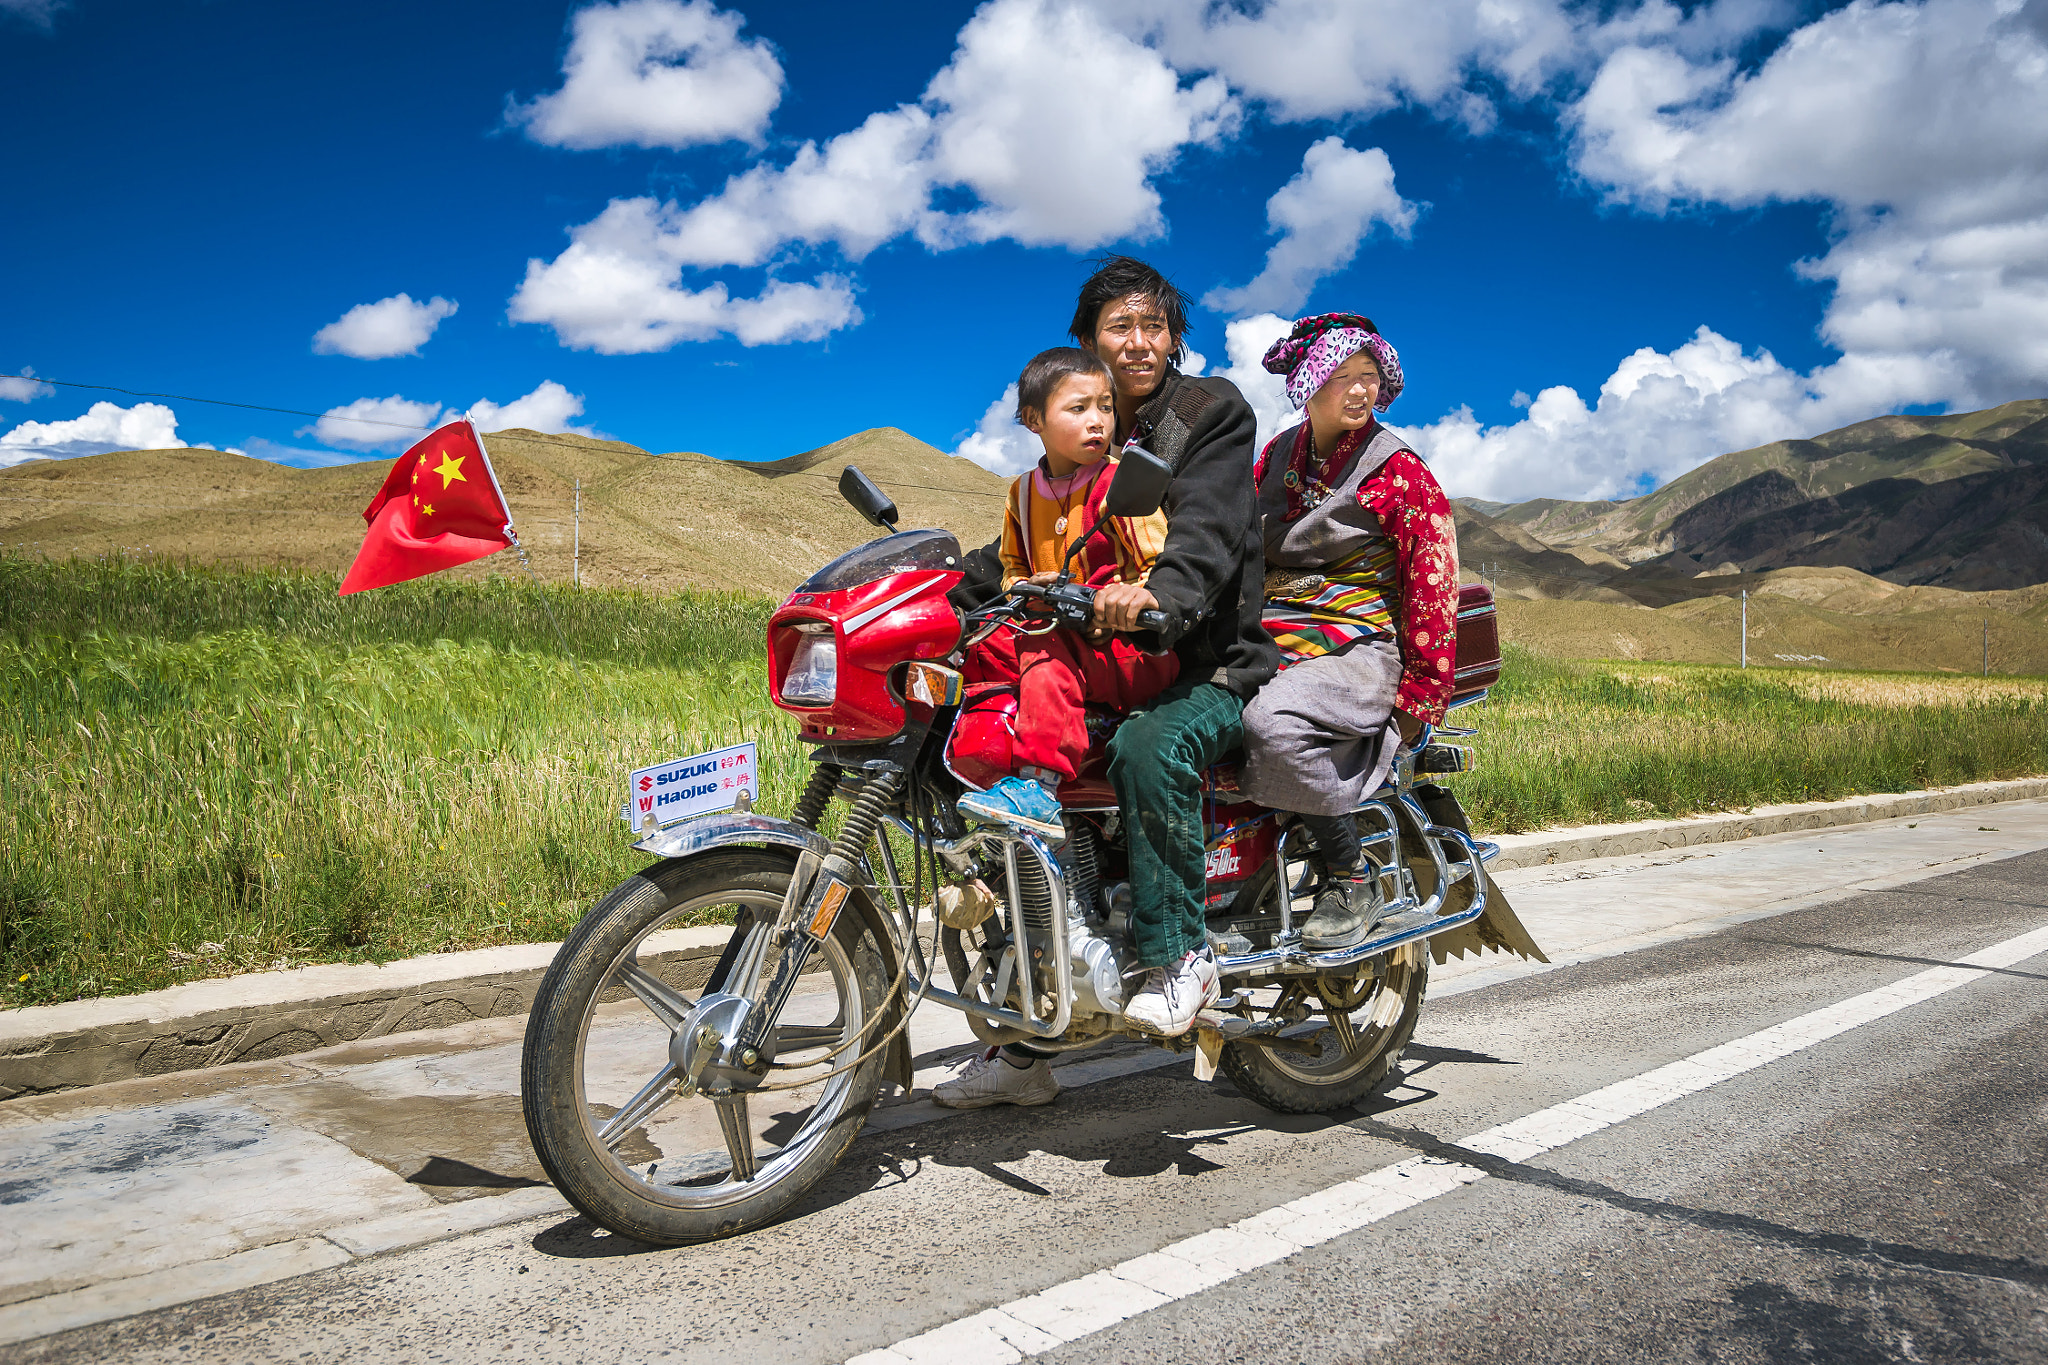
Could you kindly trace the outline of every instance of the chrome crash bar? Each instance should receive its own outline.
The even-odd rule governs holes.
[[[1407,895],[1395,900],[1367,940],[1348,948],[1317,953],[1301,947],[1291,925],[1291,914],[1283,916],[1283,942],[1275,948],[1246,954],[1216,956],[1219,973],[1222,977],[1312,974],[1345,971],[1390,950],[1472,923],[1485,913],[1489,894],[1483,865],[1499,854],[1499,845],[1474,839],[1462,830],[1432,824],[1418,801],[1405,791],[1362,808],[1361,813],[1396,810],[1419,830],[1435,864],[1436,884],[1427,901]],[[1389,828],[1361,839],[1364,846],[1389,845],[1392,855],[1380,875],[1394,875],[1397,885],[1410,875],[1400,858],[1392,820]],[[1475,888],[1471,904],[1452,916],[1439,914],[1451,887],[1470,878]],[[1289,893],[1283,867],[1279,891],[1285,911]],[[1464,856],[1446,859],[1444,843],[1450,843]]]

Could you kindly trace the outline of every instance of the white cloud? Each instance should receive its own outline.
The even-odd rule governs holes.
[[[1202,301],[1212,309],[1238,314],[1272,311],[1292,314],[1301,308],[1316,282],[1351,265],[1358,248],[1377,225],[1384,225],[1400,238],[1410,235],[1418,209],[1395,190],[1393,166],[1382,148],[1354,150],[1333,134],[1312,144],[1304,155],[1302,169],[1267,201],[1269,229],[1282,237],[1269,251],[1263,271],[1244,287],[1214,289]]]
[[[460,410],[394,396],[379,398],[366,397],[326,411],[314,424],[299,431],[327,444],[364,451],[401,450],[419,440],[425,432],[465,414]],[[551,380],[540,383],[532,392],[501,405],[485,398],[474,403],[465,412],[483,430],[501,430],[519,427],[549,433],[600,436],[595,430],[570,423],[584,412],[584,396],[569,392],[563,385]],[[265,455],[284,463],[304,463],[298,460]],[[292,455],[316,455],[320,452],[286,451]],[[348,456],[330,462],[345,462]]]
[[[2048,385],[2048,12],[2038,0],[1927,0],[1918,4],[1857,1],[1799,29],[1754,72],[1660,47],[1624,46],[1610,55],[1567,118],[1576,131],[1578,168],[1618,199],[1658,211],[1673,201],[1747,206],[1772,201],[1820,201],[1835,211],[1836,241],[1824,257],[1801,265],[1802,273],[1835,284],[1821,334],[1845,354],[1832,370],[1860,375],[1876,410],[1918,400],[1967,407],[2038,394]]]
[[[368,450],[405,448],[419,439],[422,434],[439,424],[443,414],[439,403],[417,402],[395,395],[384,398],[364,398],[326,411],[311,427],[300,430],[299,435],[309,434],[328,445]]]
[[[1292,320],[1268,313],[1233,320],[1226,327],[1227,366],[1215,373],[1233,382],[1251,405],[1258,420],[1258,443],[1260,448],[1275,435],[1299,419],[1285,393],[1285,377],[1264,371],[1261,359],[1272,344],[1291,330]]]
[[[402,293],[379,301],[355,306],[337,320],[321,328],[312,339],[315,353],[338,354],[360,359],[378,359],[415,354],[431,338],[441,321],[457,313],[457,303],[438,296],[416,303],[408,294]]]
[[[59,459],[126,450],[185,448],[186,443],[177,438],[175,413],[166,405],[144,402],[125,409],[104,400],[93,404],[81,417],[50,422],[25,421],[0,436],[0,467],[8,467],[36,459]]]
[[[643,198],[613,202],[600,218],[575,230],[570,248],[551,262],[529,260],[526,277],[507,309],[511,321],[549,324],[565,346],[608,354],[659,352],[685,340],[700,341],[731,334],[748,345],[817,339],[861,320],[849,281],[827,273],[810,284],[770,281],[758,297],[734,299],[722,281],[694,290],[683,286],[672,237],[662,234],[663,207]]]
[[[543,381],[535,390],[503,406],[482,399],[467,409],[467,414],[483,431],[497,431],[518,428],[553,434],[574,434],[594,437],[600,434],[589,428],[573,425],[570,421],[584,412],[584,396],[571,393],[556,381]]]
[[[1875,365],[1852,356],[1802,377],[1763,350],[1747,355],[1739,345],[1702,325],[1690,340],[1666,354],[1645,346],[1621,362],[1590,406],[1569,386],[1546,387],[1528,406],[1527,416],[1514,424],[1486,428],[1465,407],[1409,434],[1451,494],[1507,501],[1539,496],[1591,499],[1631,496],[1668,481],[1719,454],[1846,425],[1893,405],[1927,401],[1953,378],[1941,361]]]
[[[1016,407],[1019,395],[1018,385],[1012,382],[1002,396],[990,404],[974,431],[951,453],[971,460],[997,474],[1013,476],[1032,466],[1044,452],[1040,439],[1016,420]]]
[[[1198,5],[1179,0],[1102,0],[1102,7],[1129,31],[1146,35],[1182,70],[1215,71],[1246,98],[1262,101],[1282,120],[1303,120],[1379,114],[1407,102],[1430,108],[1476,128],[1492,123],[1492,103],[1467,85],[1474,71],[1492,76],[1517,95],[1528,96],[1581,52],[1586,34],[1558,0],[1436,0],[1420,5],[1404,0],[1272,0],[1249,11],[1234,5]]]
[[[626,145],[673,149],[736,140],[758,145],[783,92],[783,71],[765,40],[740,41],[743,15],[718,10],[709,0],[624,0],[590,5],[575,14],[561,89],[508,111],[508,122],[524,126],[529,137],[543,144],[578,149]]]
[[[1235,130],[1241,113],[1222,80],[1207,77],[1183,89],[1179,75],[1159,54],[1110,29],[1091,8],[1061,0],[991,0],[962,29],[952,61],[930,82],[924,101],[935,110],[931,162],[934,184],[969,188],[982,206],[943,224],[942,235],[975,241],[1009,238],[1023,243],[1088,249],[1114,240],[1151,238],[1164,229],[1151,176],[1168,167],[1183,147],[1213,142]]]
[[[32,370],[25,367],[18,376],[0,375],[0,400],[27,402],[54,394],[56,390],[51,386],[34,379]]]
[[[991,0],[962,29],[952,61],[933,78],[921,102],[871,114],[860,125],[821,144],[806,141],[783,166],[757,165],[729,179],[721,191],[689,207],[642,198],[615,200],[596,218],[571,230],[571,246],[552,261],[533,260],[507,314],[515,321],[546,323],[569,345],[612,353],[644,352],[729,333],[749,344],[815,339],[861,320],[849,282],[828,273],[809,285],[771,282],[758,297],[733,299],[722,281],[691,287],[683,271],[764,266],[790,245],[835,246],[853,260],[906,233],[935,249],[999,238],[1082,249],[1161,232],[1160,199],[1150,182],[1185,146],[1214,142],[1235,128],[1239,110],[1220,80],[1209,78],[1186,87],[1159,55],[1109,28],[1080,0]],[[967,190],[973,206],[951,213],[934,205],[936,194]],[[1116,89],[1114,117],[1087,91]]]

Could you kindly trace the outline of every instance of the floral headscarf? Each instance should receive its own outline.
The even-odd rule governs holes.
[[[1372,354],[1383,378],[1374,406],[1379,411],[1386,412],[1405,384],[1397,353],[1369,319],[1354,313],[1331,313],[1297,320],[1288,336],[1275,343],[1263,357],[1265,370],[1286,376],[1286,391],[1295,408],[1300,409],[1345,360],[1362,350]]]

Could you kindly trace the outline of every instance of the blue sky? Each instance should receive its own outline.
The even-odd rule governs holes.
[[[1178,0],[989,0],[989,4],[712,6],[707,0],[261,5],[245,0],[0,0],[0,371],[333,414],[324,421],[0,379],[0,463],[139,445],[203,443],[302,464],[389,456],[405,431],[343,420],[429,421],[473,406],[482,424],[594,430],[649,448],[775,459],[881,424],[1009,470],[1030,452],[1002,411],[1003,390],[1032,352],[1059,341],[1090,256],[1115,248],[1150,258],[1201,300],[1190,344],[1251,395],[1269,432],[1286,412],[1256,356],[1291,316],[1343,307],[1370,313],[1402,353],[1410,384],[1393,411],[1456,494],[1618,496],[1655,486],[1715,453],[1904,409],[1967,408],[2048,391],[2048,3],[1998,0],[1879,4],[1322,0],[1200,5]]]

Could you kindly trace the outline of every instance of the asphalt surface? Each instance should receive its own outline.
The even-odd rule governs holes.
[[[0,1349],[7,1361],[719,1360],[844,1361],[1424,1153],[1472,1161],[1490,1177],[1044,1353],[1057,1361],[2048,1361],[2048,954],[2036,956],[1522,1163],[1462,1152],[1457,1140],[2048,925],[2048,850],[1477,989],[1429,1002],[1401,1084],[1363,1110],[1320,1118],[1279,1117],[1180,1066],[1101,1080],[1036,1111],[982,1111],[863,1136],[795,1219],[744,1239],[680,1250],[644,1249],[557,1214],[178,1307]]]

